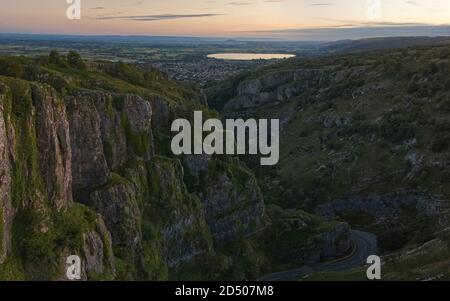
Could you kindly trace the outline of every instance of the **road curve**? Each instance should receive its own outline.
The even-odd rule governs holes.
[[[267,275],[259,279],[261,281],[287,281],[298,280],[305,276],[314,272],[323,272],[342,271],[364,266],[368,257],[371,255],[375,255],[377,251],[377,237],[373,234],[370,233],[352,230],[350,233],[350,239],[353,243],[355,247],[354,252],[349,256],[345,258],[326,263],[320,263],[311,267],[304,267],[287,271],[284,271]]]

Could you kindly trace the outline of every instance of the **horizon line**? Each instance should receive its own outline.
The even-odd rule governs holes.
[[[393,34],[388,36],[371,36],[350,38],[342,37],[330,39],[317,40],[311,39],[300,40],[298,39],[280,36],[276,37],[253,36],[243,37],[210,36],[192,35],[169,35],[147,34],[88,34],[66,33],[43,33],[21,32],[0,32],[0,36],[8,36],[6,35],[15,36],[57,37],[92,38],[96,37],[113,38],[154,38],[179,39],[216,40],[226,42],[226,41],[247,42],[267,41],[276,42],[309,43],[326,43],[342,41],[353,41],[369,39],[392,38],[450,38],[450,34],[430,35],[419,34],[397,35]],[[361,29],[365,27],[357,27]]]

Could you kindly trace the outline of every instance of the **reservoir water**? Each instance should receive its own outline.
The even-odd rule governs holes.
[[[220,53],[216,54],[211,54],[206,57],[211,58],[225,60],[257,60],[261,59],[265,60],[278,59],[285,59],[295,57],[295,55],[289,54],[277,54],[257,53]]]

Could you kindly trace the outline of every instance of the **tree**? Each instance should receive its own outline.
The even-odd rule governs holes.
[[[56,51],[54,50],[50,52],[49,57],[49,62],[50,64],[61,65],[62,61],[60,54]]]
[[[70,66],[79,69],[84,69],[85,67],[85,65],[79,53],[75,51],[69,51],[68,55],[67,56],[67,62],[69,65]]]

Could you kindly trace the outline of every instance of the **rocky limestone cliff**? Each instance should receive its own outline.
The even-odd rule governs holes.
[[[46,194],[49,200],[57,210],[67,208],[72,205],[73,201],[72,194],[72,151],[70,143],[69,128],[65,105],[57,96],[55,92],[47,87],[42,87],[34,86],[32,92],[33,106],[35,107],[36,113],[35,121],[39,164],[39,169],[41,172]]]
[[[224,109],[225,112],[230,113],[233,111],[237,111],[255,108],[268,103],[276,103],[290,100],[297,95],[320,84],[324,79],[324,75],[322,71],[311,69],[301,69],[297,70],[290,70],[270,73],[254,79],[249,79],[241,82],[237,88],[237,96],[226,103]]]
[[[1,92],[0,97],[0,264],[2,264],[11,251],[11,228],[12,216],[11,193],[11,169],[9,159],[9,153],[6,124],[5,119],[1,116],[5,116],[4,111],[5,95],[3,94],[6,88],[4,85],[0,85]]]
[[[207,221],[210,226],[213,237],[216,242],[221,243],[231,241],[241,234],[251,233],[259,230],[264,226],[262,219],[264,211],[263,202],[263,197],[255,179],[248,173],[240,175],[249,178],[244,182],[241,187],[233,183],[233,179],[230,175],[225,173],[221,174],[215,179],[211,179],[210,183],[200,195],[205,207]],[[243,170],[237,172],[247,173]]]
[[[277,206],[272,205],[268,207],[268,212],[272,222],[263,240],[272,262],[284,270],[294,269],[303,266],[312,266],[321,262],[346,256],[352,251],[352,245],[350,239],[350,228],[347,223],[331,221],[326,222],[314,215],[309,214],[300,210],[284,210]]]
[[[8,279],[59,279],[65,274],[65,254],[78,254],[86,259],[92,254],[97,253],[97,264],[87,264],[82,277],[86,278],[92,273],[104,273],[105,279],[114,277],[113,258],[104,254],[112,254],[111,246],[107,243],[109,233],[102,228],[102,219],[89,209],[74,204],[72,194],[72,154],[69,133],[69,126],[64,103],[50,87],[13,79],[1,79],[0,86],[0,155],[1,182],[0,189],[2,207],[0,211],[1,219],[1,245],[0,262],[5,265],[0,267],[0,277]],[[90,236],[96,239],[83,239]]]
[[[263,228],[263,199],[255,178],[235,161],[228,163],[219,158],[210,158],[199,168],[194,168],[195,164],[181,165],[182,158],[173,158],[165,151],[169,133],[165,132],[173,117],[184,112],[176,111],[176,106],[160,97],[144,98],[134,93],[118,93],[72,88],[70,93],[61,94],[48,85],[1,77],[0,82],[0,195],[0,278],[13,279],[65,279],[65,258],[71,254],[81,255],[83,264],[83,279],[148,279],[161,280],[169,278],[171,269],[207,255],[224,244]],[[200,174],[202,190],[191,189],[185,167],[188,173]],[[195,159],[186,158],[182,162],[190,162]],[[37,267],[32,265],[35,260],[40,262]]]

